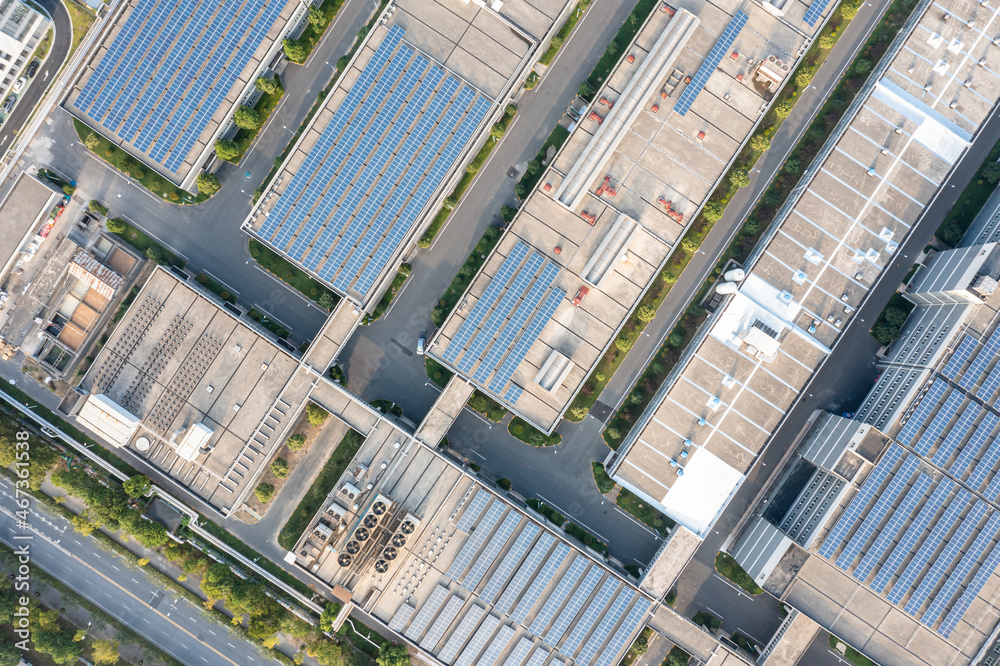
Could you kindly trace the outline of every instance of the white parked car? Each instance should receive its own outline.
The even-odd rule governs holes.
[[[27,78],[22,77],[15,82],[12,87],[12,91],[15,93],[20,93],[27,81]]]

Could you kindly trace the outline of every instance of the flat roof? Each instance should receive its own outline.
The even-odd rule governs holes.
[[[310,382],[295,375],[298,365],[295,359],[278,345],[222,308],[221,304],[161,267],[154,271],[103,348],[79,386],[92,394],[101,394],[140,419],[140,426],[127,446],[190,491],[218,508],[231,508],[256,470],[262,466],[308,394]],[[178,452],[187,434],[212,430],[206,442],[210,449],[197,452]],[[139,438],[149,440],[138,447]]]
[[[271,51],[275,49],[294,13],[301,16],[302,6],[295,0],[257,0],[241,1],[177,0],[168,3],[149,0],[129,0],[114,19],[67,101],[67,108],[101,133],[127,149],[175,183],[182,183],[193,169],[200,166],[202,154],[211,149],[217,133]]]
[[[868,291],[941,185],[951,168],[1000,95],[1000,53],[974,25],[983,19],[983,9],[965,0],[952,0],[944,5],[954,20],[941,21],[941,7],[926,10],[896,53],[890,54],[886,69],[864,96],[843,132],[831,138],[813,166],[812,177],[787,216],[777,221],[752,261],[749,278],[708,324],[712,331],[702,339],[675,381],[663,387],[618,454],[612,476],[665,511],[677,476],[667,462],[677,457],[685,439],[691,439],[694,449],[707,448],[742,475],[747,472]],[[717,335],[719,323],[735,308],[744,308],[747,297],[772,314],[781,314],[758,296],[763,282],[787,304],[775,357],[764,357],[756,347]],[[946,75],[931,76],[924,58],[945,58]]]
[[[427,215],[458,164],[464,161],[537,44],[532,38],[491,10],[451,0],[401,0],[384,22],[375,28],[245,223],[246,230],[339,293],[365,305],[374,299],[384,279],[424,225]]]
[[[755,4],[742,9],[702,2],[677,2],[652,13],[632,44],[622,50],[622,58],[540,180],[465,295],[432,342],[429,354],[458,372],[540,429],[551,431],[668,258],[675,245],[747,138],[773,93],[754,77],[761,60],[787,74],[806,37]],[[522,245],[559,270],[551,286],[565,294],[550,314],[542,307],[532,310],[543,317],[537,332],[510,315],[521,334],[498,336],[487,315],[495,311],[492,305],[480,305],[497,276],[514,250]],[[469,327],[474,337],[496,335],[494,340],[472,351],[481,355],[478,363],[466,364]],[[514,367],[500,382],[492,372],[478,372],[484,362],[492,369],[491,355]],[[704,63],[712,65],[696,78]]]
[[[63,196],[53,188],[26,172],[22,172],[7,195],[0,204],[0,214],[5,232],[0,238],[0,276],[5,276],[29,235],[39,230],[47,215]]]

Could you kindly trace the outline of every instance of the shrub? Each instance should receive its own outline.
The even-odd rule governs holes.
[[[297,433],[288,437],[286,441],[286,445],[288,449],[295,450],[300,450],[304,447],[305,441],[305,435]]]
[[[683,238],[680,244],[681,250],[687,254],[692,254],[699,249],[700,241],[693,236],[689,235]]]
[[[280,81],[276,76],[274,78],[258,77],[255,81],[255,87],[262,92],[272,95],[277,94],[282,89]]]
[[[810,84],[814,74],[812,68],[806,67],[802,67],[797,73],[795,77],[795,83],[798,88],[803,89],[807,87]]]
[[[244,105],[240,105],[236,110],[234,114],[234,121],[238,127],[245,130],[252,131],[256,131],[259,127],[260,120],[257,112],[254,108]]]
[[[241,155],[239,147],[235,142],[228,140],[217,140],[214,147],[216,153],[219,158],[225,161],[231,161],[238,160]]]
[[[1000,181],[1000,162],[991,162],[983,167],[982,174],[983,178],[990,183],[994,184]]]
[[[719,201],[711,199],[703,206],[702,214],[707,221],[711,223],[717,222],[724,215],[725,206]]]
[[[750,146],[753,151],[763,152],[769,149],[771,142],[770,138],[764,134],[758,134],[753,135],[750,141]]]
[[[799,159],[793,158],[786,161],[784,169],[787,173],[794,175],[800,174],[801,167],[801,163]]]
[[[145,253],[148,258],[159,263],[163,258],[163,253],[161,249],[157,246],[151,246],[146,249]]]
[[[786,118],[790,113],[792,109],[792,105],[789,101],[785,101],[778,104],[775,108],[775,114],[777,118],[782,119]]]
[[[317,6],[310,6],[308,12],[308,22],[317,29],[322,29],[326,24],[326,18],[323,12]]]
[[[324,291],[319,297],[316,302],[321,307],[328,311],[332,310],[335,305],[334,299],[331,293]]]
[[[329,414],[325,409],[314,403],[311,402],[307,404],[306,411],[307,419],[310,424],[315,427],[323,426]]]
[[[76,187],[72,185],[67,184],[62,186],[62,190],[66,196],[72,197],[76,190]]]
[[[872,70],[872,65],[870,61],[866,59],[857,59],[854,65],[855,73],[862,76],[867,74]]]
[[[829,32],[825,32],[821,34],[818,40],[819,47],[824,50],[832,49],[835,44],[836,40],[835,35]]]
[[[584,80],[581,84],[578,90],[579,96],[589,99],[594,93],[594,87],[589,80]]]
[[[847,2],[843,2],[840,7],[841,13],[844,19],[851,20],[856,16],[860,6],[860,2],[857,0],[850,0]]]
[[[624,335],[620,335],[615,341],[615,345],[621,352],[627,353],[631,348],[633,344],[633,340]]]
[[[100,142],[100,139],[96,133],[91,132],[87,136],[84,142],[87,148],[93,151],[97,148]]]
[[[108,208],[96,200],[91,200],[88,205],[89,211],[105,216],[108,214]]]
[[[287,461],[283,458],[276,458],[271,464],[270,469],[274,476],[280,479],[283,479],[287,477],[289,472],[289,466]]]
[[[120,218],[115,218],[106,220],[106,226],[109,232],[120,235],[125,233],[127,228],[127,223]]]
[[[275,487],[271,484],[265,483],[260,483],[255,490],[255,495],[262,504],[266,504],[273,498]]]
[[[168,195],[168,199],[172,201],[178,201],[179,199],[179,194],[174,191],[170,191]]]
[[[637,316],[640,321],[645,322],[652,321],[656,315],[656,308],[650,305],[641,305],[637,311]]]
[[[735,187],[740,188],[748,186],[750,184],[749,171],[744,167],[738,167],[733,169],[730,175],[730,181]]]
[[[585,406],[576,406],[570,408],[570,415],[573,419],[578,421],[584,419],[589,412],[589,408]]]
[[[676,348],[682,345],[684,340],[682,334],[674,332],[676,333],[671,333],[667,340],[667,344],[672,347]]]
[[[207,173],[205,174],[201,174],[197,177],[196,182],[198,193],[210,196],[216,193],[222,187],[216,175]]]

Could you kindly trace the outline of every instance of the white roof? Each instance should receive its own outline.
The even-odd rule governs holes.
[[[183,437],[176,447],[176,452],[178,456],[190,462],[197,458],[200,450],[210,439],[214,431],[203,423],[198,423],[188,428]]]
[[[132,414],[103,394],[90,395],[77,416],[84,425],[115,446],[120,447],[126,445],[140,423],[140,418]]]
[[[667,515],[702,538],[707,534],[716,517],[740,484],[743,475],[706,449],[697,448],[684,468],[684,475],[677,478],[663,499],[662,504]]]

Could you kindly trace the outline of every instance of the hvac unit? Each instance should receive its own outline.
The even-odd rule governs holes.
[[[345,482],[338,492],[338,497],[350,501],[354,501],[359,496],[361,491],[351,483]]]

